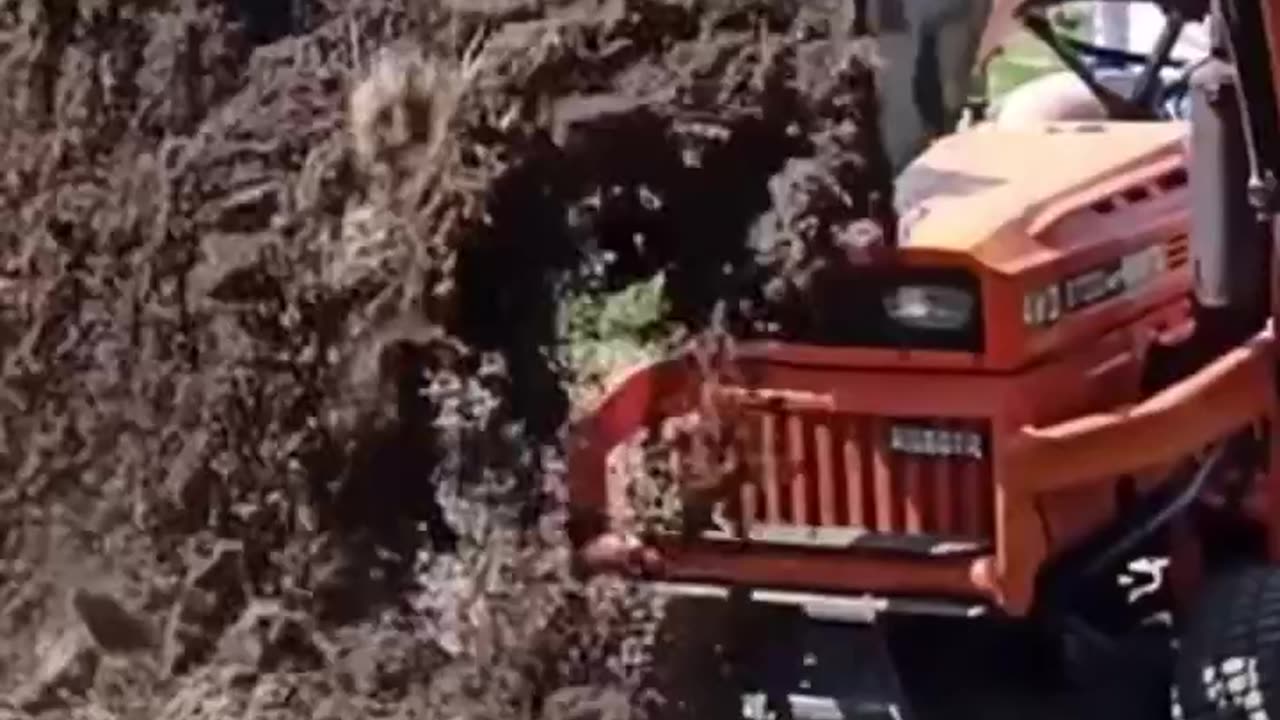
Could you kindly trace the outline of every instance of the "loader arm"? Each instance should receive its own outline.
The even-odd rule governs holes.
[[[1249,197],[1262,222],[1268,226],[1273,258],[1280,235],[1280,194],[1277,190],[1277,181],[1280,177],[1280,106],[1276,103],[1280,95],[1280,4],[1274,0],[1219,0],[1226,32],[1239,78],[1238,91],[1245,118],[1245,128],[1250,158]],[[1268,514],[1273,520],[1268,524],[1268,548],[1272,560],[1280,560],[1280,523],[1273,518],[1280,517],[1280,425],[1273,421],[1271,425],[1269,476],[1267,487]],[[1269,275],[1272,328],[1280,326],[1280,292],[1276,291],[1279,279],[1274,265],[1257,271]],[[1270,417],[1275,418],[1280,407],[1280,391],[1274,382],[1267,396],[1270,403]],[[1273,352],[1270,358],[1272,374],[1280,373],[1280,367]]]

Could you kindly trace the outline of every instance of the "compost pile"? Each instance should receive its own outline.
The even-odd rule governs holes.
[[[889,206],[887,173],[873,134],[871,75],[847,3],[774,0],[374,0],[278,3],[14,0],[0,10],[0,541],[0,717],[150,718],[617,717],[646,708],[644,657],[657,606],[618,582],[573,580],[562,530],[559,447],[573,392],[589,379],[565,348],[609,341],[596,324],[566,322],[567,307],[592,307],[657,278],[662,298],[643,343],[786,315],[802,302],[807,283],[882,240]]]

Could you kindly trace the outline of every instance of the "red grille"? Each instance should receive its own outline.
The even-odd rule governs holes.
[[[816,528],[855,528],[882,535],[919,535],[983,542],[994,539],[994,492],[988,451],[984,447],[983,459],[910,455],[890,449],[889,419],[835,414],[828,411],[749,410],[743,419],[749,423],[747,452],[753,461],[749,481],[741,489],[742,513],[749,523]],[[915,419],[910,424],[938,429],[974,431],[986,436],[986,424],[975,420]]]

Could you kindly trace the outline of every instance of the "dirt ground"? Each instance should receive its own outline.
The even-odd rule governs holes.
[[[454,718],[625,717],[647,707],[645,659],[657,607],[635,591],[609,582],[577,583],[565,559],[558,441],[573,397],[591,377],[565,349],[611,339],[564,321],[568,298],[581,306],[660,277],[663,311],[629,342],[659,343],[674,332],[793,316],[811,279],[888,237],[889,183],[873,129],[869,65],[845,3],[762,0],[299,0],[295,2],[16,0],[0,4],[0,410],[0,706],[0,717],[102,719],[442,717]]]
[[[660,625],[660,685],[684,701],[670,720],[741,720],[742,695],[768,696],[780,704],[787,695],[809,698],[809,708],[822,705],[814,699],[838,702],[846,720],[889,720],[885,708],[891,703],[903,720],[1168,720],[1168,684],[1156,666],[1148,666],[1158,639],[1132,644],[1116,654],[1076,654],[1074,663],[1057,664],[1047,647],[1029,641],[1025,627],[987,620],[886,616],[876,625],[806,620],[773,604],[732,609],[723,600],[682,598],[669,605]]]

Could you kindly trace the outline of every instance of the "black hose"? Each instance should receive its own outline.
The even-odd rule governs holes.
[[[1151,537],[1191,504],[1200,494],[1210,478],[1214,476],[1227,456],[1230,441],[1225,441],[1215,446],[1209,457],[1198,467],[1187,485],[1149,518],[1131,530],[1117,542],[1111,545],[1086,566],[1082,576],[1087,577],[1095,575],[1104,570],[1118,559],[1131,552],[1145,540]]]

